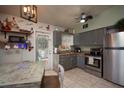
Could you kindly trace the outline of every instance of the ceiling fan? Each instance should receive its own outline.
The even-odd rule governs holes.
[[[77,20],[79,21],[77,22],[84,23],[88,21],[88,20],[93,19],[93,16],[91,15],[87,15],[86,13],[82,12],[78,18],[74,18]]]

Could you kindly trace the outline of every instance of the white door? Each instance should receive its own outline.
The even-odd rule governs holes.
[[[52,37],[51,33],[45,33],[39,32],[41,33],[37,32],[36,35],[36,61],[39,62],[44,62],[45,64],[45,69],[52,69],[52,49],[54,49],[50,46],[52,46],[51,41],[52,43]]]

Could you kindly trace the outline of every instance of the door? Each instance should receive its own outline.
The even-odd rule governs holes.
[[[45,69],[52,69],[52,58],[51,60],[52,56],[52,49],[51,44],[52,46],[51,41],[51,34],[45,33],[47,34],[43,33],[38,33],[40,32],[36,33],[36,61],[39,62],[44,62],[45,64]]]
[[[104,52],[104,56],[103,71],[103,78],[109,80],[113,82],[124,86],[124,71],[123,73],[124,69],[124,66],[123,68],[124,64],[124,50],[114,49],[105,49]]]

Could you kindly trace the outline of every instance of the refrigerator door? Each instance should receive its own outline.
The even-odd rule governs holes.
[[[124,50],[120,50],[116,49],[117,50],[110,49],[106,49],[105,48],[104,53],[103,57],[104,55],[103,59],[104,57],[103,70],[103,78],[113,82],[124,86]]]
[[[111,48],[116,47],[124,47],[124,32],[118,32],[114,33],[110,33],[106,34],[105,41],[105,47],[111,47],[109,48],[113,47]]]

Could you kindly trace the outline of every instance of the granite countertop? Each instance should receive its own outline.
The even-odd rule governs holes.
[[[0,86],[8,85],[19,84],[28,83],[37,82],[41,82],[43,75],[44,70],[44,66],[43,62],[20,62],[20,63],[0,64]]]
[[[90,53],[87,51],[83,51],[79,53],[73,52],[66,52],[58,53],[58,55],[85,55],[85,53]]]
[[[58,53],[56,54],[53,55],[75,55],[80,54],[78,53]],[[81,54],[83,54],[83,53],[79,53]]]

